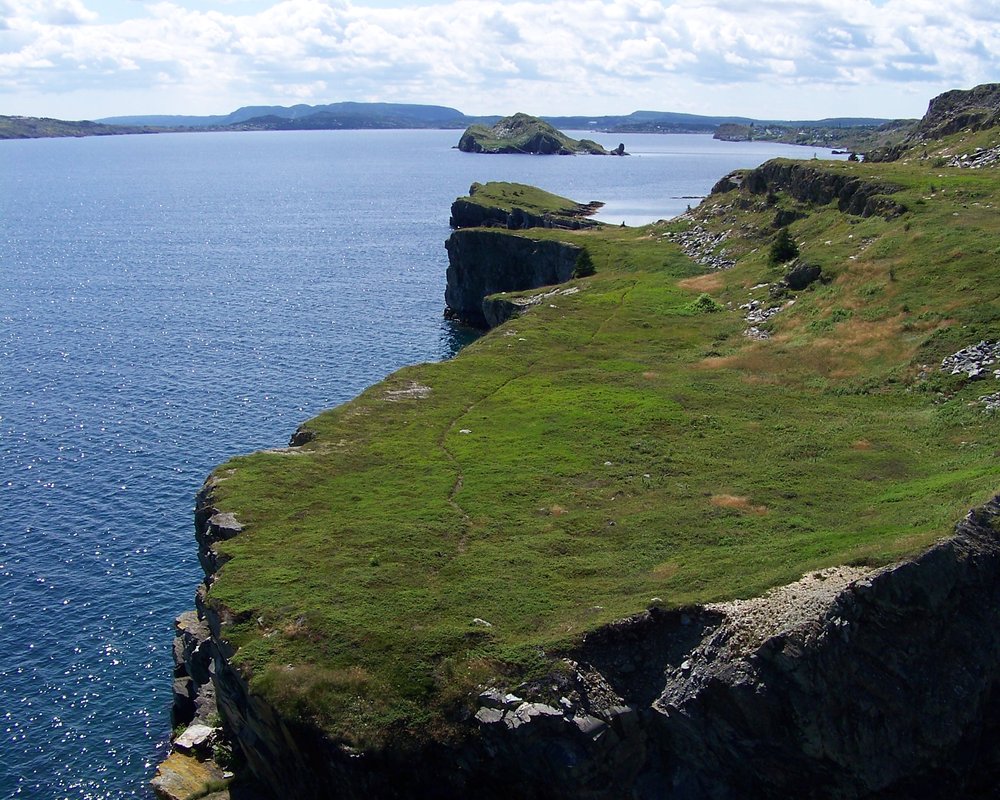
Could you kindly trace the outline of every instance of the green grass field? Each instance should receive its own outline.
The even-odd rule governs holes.
[[[580,232],[531,230],[518,234],[585,244],[598,272],[575,283],[581,291],[548,300],[469,346],[453,361],[404,368],[355,399],[308,422],[318,438],[299,449],[237,457],[217,470],[216,504],[241,519],[245,533],[220,545],[230,555],[208,597],[238,615],[228,632],[253,688],[286,713],[357,746],[374,746],[396,735],[448,737],[456,711],[482,683],[510,685],[557,667],[556,658],[589,630],[656,604],[676,606],[750,596],[814,570],[843,563],[884,564],[917,552],[950,531],[967,510],[1000,490],[1000,422],[974,402],[1000,387],[1000,381],[967,382],[939,372],[941,358],[981,339],[1000,340],[1000,189],[996,171],[935,167],[936,152],[923,159],[887,164],[811,162],[818,169],[846,171],[903,187],[893,198],[909,209],[897,219],[851,217],[831,205],[812,209],[779,194],[776,206],[808,212],[790,227],[803,259],[821,266],[826,279],[786,298],[796,301],[765,323],[770,339],[749,340],[739,305],[760,298],[785,271],[767,260],[776,205],[738,191],[711,197],[689,217],[638,229],[612,227]],[[721,246],[739,263],[725,272],[705,273],[675,242],[694,224],[731,234]]]

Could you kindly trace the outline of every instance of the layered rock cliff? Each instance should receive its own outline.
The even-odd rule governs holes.
[[[877,149],[865,155],[868,161],[895,161],[913,147],[924,146],[942,138],[964,130],[977,131],[1000,125],[1000,82],[980,85],[968,90],[951,90],[932,99],[924,116],[913,129],[896,145]]]
[[[374,752],[358,752],[327,739],[305,721],[285,719],[252,691],[246,676],[233,666],[225,629],[234,620],[210,599],[211,572],[198,595],[198,616],[180,632],[180,649],[198,686],[213,686],[222,720],[256,779],[278,797],[319,798],[627,798],[835,798],[988,797],[1000,772],[997,749],[1000,678],[1000,497],[965,517],[953,534],[915,559],[877,570],[846,568],[824,570],[756,599],[671,611],[652,610],[589,634],[549,677],[516,687],[485,688],[459,727],[464,731],[447,742],[401,736],[392,744]],[[197,520],[203,565],[219,564],[215,544],[231,534],[233,520],[213,506],[210,482],[198,497]]]
[[[907,211],[905,207],[890,196],[900,190],[896,186],[861,179],[857,177],[815,168],[806,163],[783,161],[771,161],[745,173],[733,173],[720,179],[712,189],[712,194],[730,191],[738,187],[754,196],[784,192],[800,202],[825,205],[836,200],[841,212],[864,217],[880,216],[890,220]]]
[[[446,242],[449,261],[445,299],[447,308],[446,315],[476,327],[487,328],[497,323],[497,315],[488,318],[484,309],[484,298],[495,293],[518,291],[561,283],[573,278],[586,250],[580,246],[549,240],[537,240],[495,231],[477,230],[455,230]]]
[[[514,230],[519,230],[537,227],[544,228],[575,229],[592,228],[602,224],[587,217],[601,207],[601,203],[592,203],[579,206],[577,213],[548,213],[540,214],[516,207],[509,210],[492,206],[480,204],[464,198],[460,198],[453,202],[451,209],[450,226],[454,228],[487,227],[499,227]]]

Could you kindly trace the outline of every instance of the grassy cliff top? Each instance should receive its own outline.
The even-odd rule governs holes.
[[[215,471],[215,503],[244,523],[244,533],[219,545],[231,557],[210,590],[209,600],[237,614],[227,631],[254,689],[291,715],[362,747],[396,735],[447,736],[455,710],[482,684],[510,685],[544,672],[586,632],[655,604],[675,606],[754,595],[822,567],[846,563],[883,564],[918,551],[950,531],[962,514],[1000,489],[997,461],[1000,421],[981,398],[1000,392],[1000,383],[940,370],[942,359],[976,342],[1000,340],[1000,188],[996,167],[965,169],[945,165],[968,149],[1000,147],[996,129],[969,140],[951,137],[928,154],[888,164],[808,162],[812,169],[894,187],[902,215],[861,217],[795,199],[785,190],[753,195],[745,187],[714,195],[685,217],[643,228],[512,232],[585,245],[598,271],[482,338],[450,362],[409,367],[307,424],[317,438],[300,448],[239,456]],[[780,215],[803,263],[821,268],[822,278],[798,292],[779,285],[789,266],[769,259]],[[736,262],[722,272],[703,264]]]
[[[604,204],[597,202],[581,203],[527,184],[497,181],[482,184],[477,182],[472,184],[469,195],[457,199],[487,208],[508,211],[518,208],[538,216],[548,214],[560,217],[576,217],[590,215]]]

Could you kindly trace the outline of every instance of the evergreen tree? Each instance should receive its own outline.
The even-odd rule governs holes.
[[[786,262],[798,256],[799,252],[798,246],[791,237],[787,228],[781,228],[778,234],[770,249],[770,260],[772,264],[778,264]]]

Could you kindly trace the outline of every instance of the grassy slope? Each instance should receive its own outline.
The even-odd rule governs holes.
[[[218,505],[239,515],[247,530],[224,546],[232,556],[209,595],[244,616],[230,631],[254,686],[284,710],[358,744],[372,744],[401,729],[446,735],[448,709],[481,682],[512,680],[545,667],[548,656],[588,629],[643,609],[654,597],[671,606],[754,594],[820,567],[847,562],[887,563],[944,536],[966,510],[1000,488],[996,463],[999,421],[968,403],[1000,387],[995,381],[966,385],[935,372],[941,357],[982,338],[1000,338],[1000,195],[995,172],[938,168],[920,163],[821,165],[891,180],[910,211],[894,221],[848,217],[827,206],[791,226],[805,258],[820,263],[833,280],[802,292],[794,305],[772,319],[773,339],[756,343],[745,338],[739,304],[767,292],[750,288],[781,276],[766,260],[774,211],[757,198],[740,208],[739,193],[712,198],[695,212],[712,229],[735,231],[725,246],[741,260],[730,272],[701,275],[668,235],[693,224],[683,219],[647,228],[528,232],[587,244],[598,271],[572,296],[559,296],[486,336],[448,363],[410,367],[309,424],[320,436],[295,454],[261,453],[235,459],[219,469]],[[698,314],[691,303],[705,291],[731,309]]]

